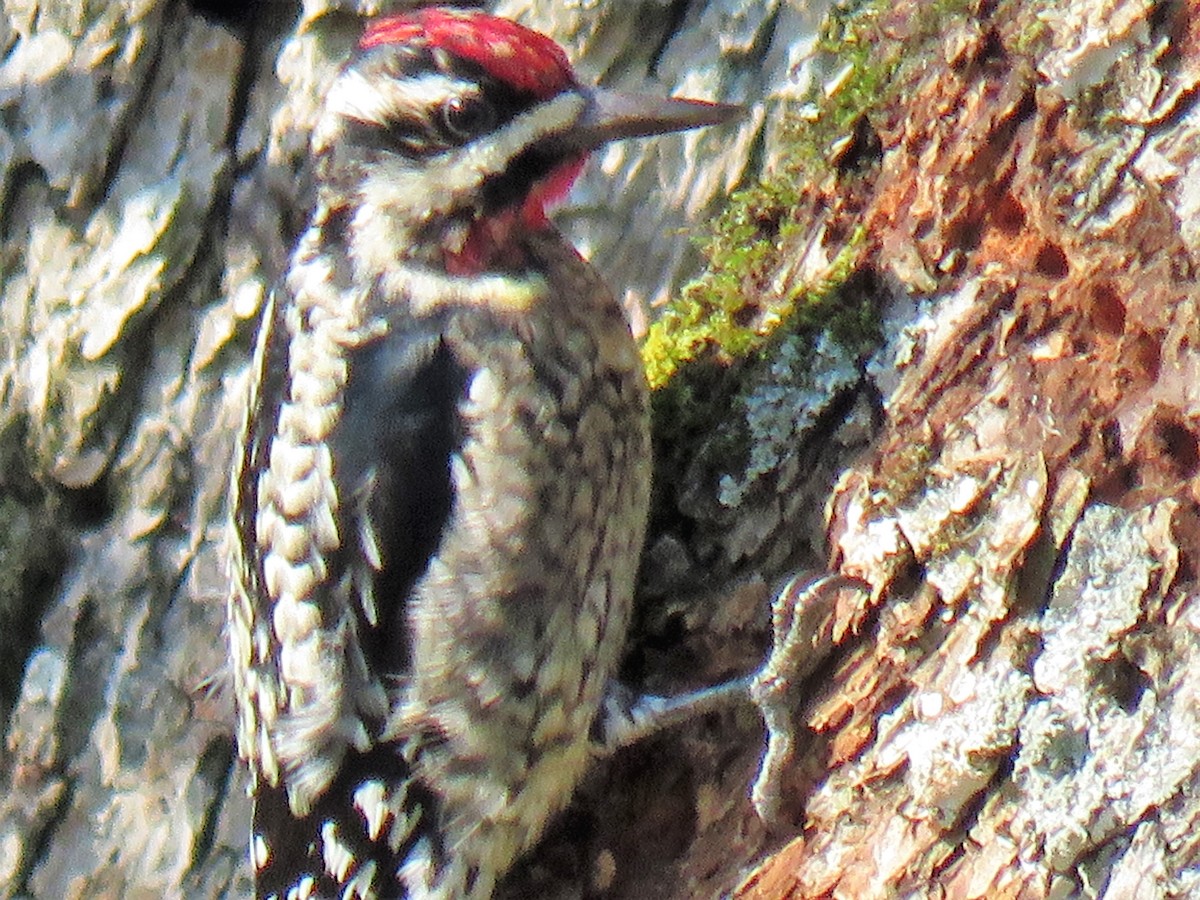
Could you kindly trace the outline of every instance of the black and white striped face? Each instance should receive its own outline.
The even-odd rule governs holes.
[[[588,101],[581,89],[570,83],[550,97],[537,97],[437,48],[386,45],[364,51],[346,67],[331,86],[314,140],[323,201],[328,208],[350,212],[355,255],[374,269],[396,262],[397,256],[429,260],[464,250],[478,226],[508,211],[520,210],[543,184],[553,183],[551,194],[564,193],[582,155],[555,139],[569,132],[583,117]],[[540,218],[541,202],[529,214]]]
[[[321,205],[315,224],[331,223],[325,240],[345,239],[361,277],[381,276],[406,261],[445,269],[452,276],[521,269],[520,232],[546,226],[544,207],[566,193],[588,152],[606,142],[722,123],[741,115],[738,107],[700,101],[625,94],[579,85],[561,48],[547,37],[515,23],[474,12],[428,9],[383,20],[368,27],[357,55],[334,81],[313,138]]]

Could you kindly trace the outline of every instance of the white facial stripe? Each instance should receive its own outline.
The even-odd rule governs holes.
[[[363,205],[359,215],[372,208],[385,211],[390,207],[411,208],[416,191],[422,192],[422,204],[429,211],[428,218],[435,218],[450,212],[466,197],[477,196],[478,188],[488,178],[502,173],[522,150],[547,136],[567,130],[580,116],[586,101],[580,94],[569,92],[542,103],[516,117],[493,135],[441,156],[429,158],[421,169],[411,169],[395,166],[381,167],[379,172],[368,177],[363,186]]]
[[[347,70],[335,80],[326,98],[325,107],[328,113],[375,125],[386,126],[392,121],[407,114],[422,115],[428,110],[435,109],[450,97],[478,94],[478,86],[471,82],[440,73],[426,73],[413,77],[368,79],[356,70]]]

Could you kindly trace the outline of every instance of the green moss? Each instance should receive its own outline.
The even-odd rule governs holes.
[[[642,349],[648,380],[655,390],[668,384],[680,366],[710,351],[727,360],[740,358],[765,347],[773,333],[783,324],[799,327],[822,324],[838,335],[853,339],[861,336],[863,326],[871,327],[870,317],[863,308],[851,308],[837,302],[840,297],[838,289],[854,270],[866,234],[860,227],[844,245],[824,278],[773,298],[767,308],[747,303],[755,284],[768,279],[778,262],[778,248],[774,242],[761,239],[719,249],[708,272],[684,289],[683,294],[650,329]],[[717,239],[723,241],[741,229],[738,225]],[[747,208],[739,204],[738,213]]]
[[[862,227],[854,230],[834,250],[834,262],[820,282],[775,290],[776,274],[801,251],[812,226],[798,218],[807,186],[835,178],[847,180],[864,177],[848,160],[850,146],[873,138],[870,116],[891,106],[899,89],[898,73],[905,58],[921,59],[927,44],[944,34],[948,17],[961,15],[968,5],[964,0],[949,0],[921,6],[920,22],[905,21],[905,40],[880,40],[881,24],[894,8],[893,0],[851,0],[838,5],[828,18],[817,50],[836,87],[816,86],[809,108],[817,108],[815,116],[784,110],[780,133],[781,159],[772,178],[733,195],[725,212],[718,218],[703,249],[709,267],[650,328],[642,349],[650,386],[658,391],[671,383],[681,368],[704,358],[727,363],[766,349],[776,331],[809,328],[829,331],[835,338],[855,347],[878,332],[871,303],[848,301],[841,285],[858,269],[865,238]]]
[[[869,261],[870,237],[852,211],[869,207],[881,153],[878,134],[895,132],[893,121],[904,100],[900,95],[944,44],[952,18],[966,11],[970,0],[950,0],[898,8],[892,0],[848,0],[830,14],[818,50],[817,68],[824,78],[801,109],[770,109],[780,143],[770,179],[736,193],[702,245],[708,271],[683,291],[651,327],[641,350],[652,394],[655,433],[654,528],[666,527],[684,509],[693,521],[723,521],[722,496],[734,502],[752,490],[771,460],[762,461],[764,440],[793,444],[805,397],[822,387],[815,347],[838,343],[852,358],[861,358],[880,343],[879,298],[885,294]],[[798,269],[814,235],[813,219],[833,195],[842,207],[828,217],[821,250],[830,261],[818,279],[802,280]],[[777,356],[790,349],[800,370],[813,355],[811,384],[800,374],[781,387],[793,393],[780,399]]]

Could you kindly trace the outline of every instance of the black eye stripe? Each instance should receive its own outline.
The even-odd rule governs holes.
[[[439,111],[442,124],[448,136],[457,141],[466,142],[495,128],[498,120],[498,115],[488,99],[479,95],[469,97],[453,97],[444,102]]]
[[[447,149],[447,145],[438,134],[431,134],[425,121],[407,117],[389,121],[383,124],[346,118],[341,138],[346,146],[373,153],[400,153],[415,158],[422,158]]]
[[[487,178],[482,187],[485,209],[494,211],[506,208],[527,195],[531,187],[551,172],[564,159],[556,155],[551,154],[535,146],[524,151],[511,161],[505,170]]]
[[[361,147],[380,150],[393,149],[398,144],[404,144],[412,142],[425,142],[428,136],[424,127],[416,120],[393,120],[383,124],[352,119],[347,119],[343,131],[344,139]]]
[[[414,158],[422,158],[466,143],[489,131],[502,127],[521,113],[537,105],[539,99],[528,93],[517,90],[492,76],[476,63],[426,48],[378,46],[362,53],[348,65],[357,70],[365,80],[390,79],[409,79],[423,72],[437,72],[475,84],[478,90],[462,96],[464,113],[481,118],[458,122],[448,121],[444,101],[436,108],[406,115],[398,110],[394,120],[383,123],[372,123],[346,118],[343,135],[348,143],[368,151],[401,153]],[[473,106],[473,99],[484,105]]]

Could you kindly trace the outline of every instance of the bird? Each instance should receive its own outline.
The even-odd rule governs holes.
[[[627,636],[648,512],[651,472],[648,388],[627,319],[600,274],[551,223],[546,208],[565,195],[591,151],[610,141],[730,122],[742,113],[736,105],[610,91],[581,83],[561,46],[543,34],[483,11],[436,7],[374,19],[329,87],[310,139],[316,206],[259,321],[231,483],[231,579],[226,628],[237,710],[238,747],[250,770],[254,805],[250,853],[258,898],[485,898],[571,797],[602,740],[622,740],[643,725],[615,676]]]

